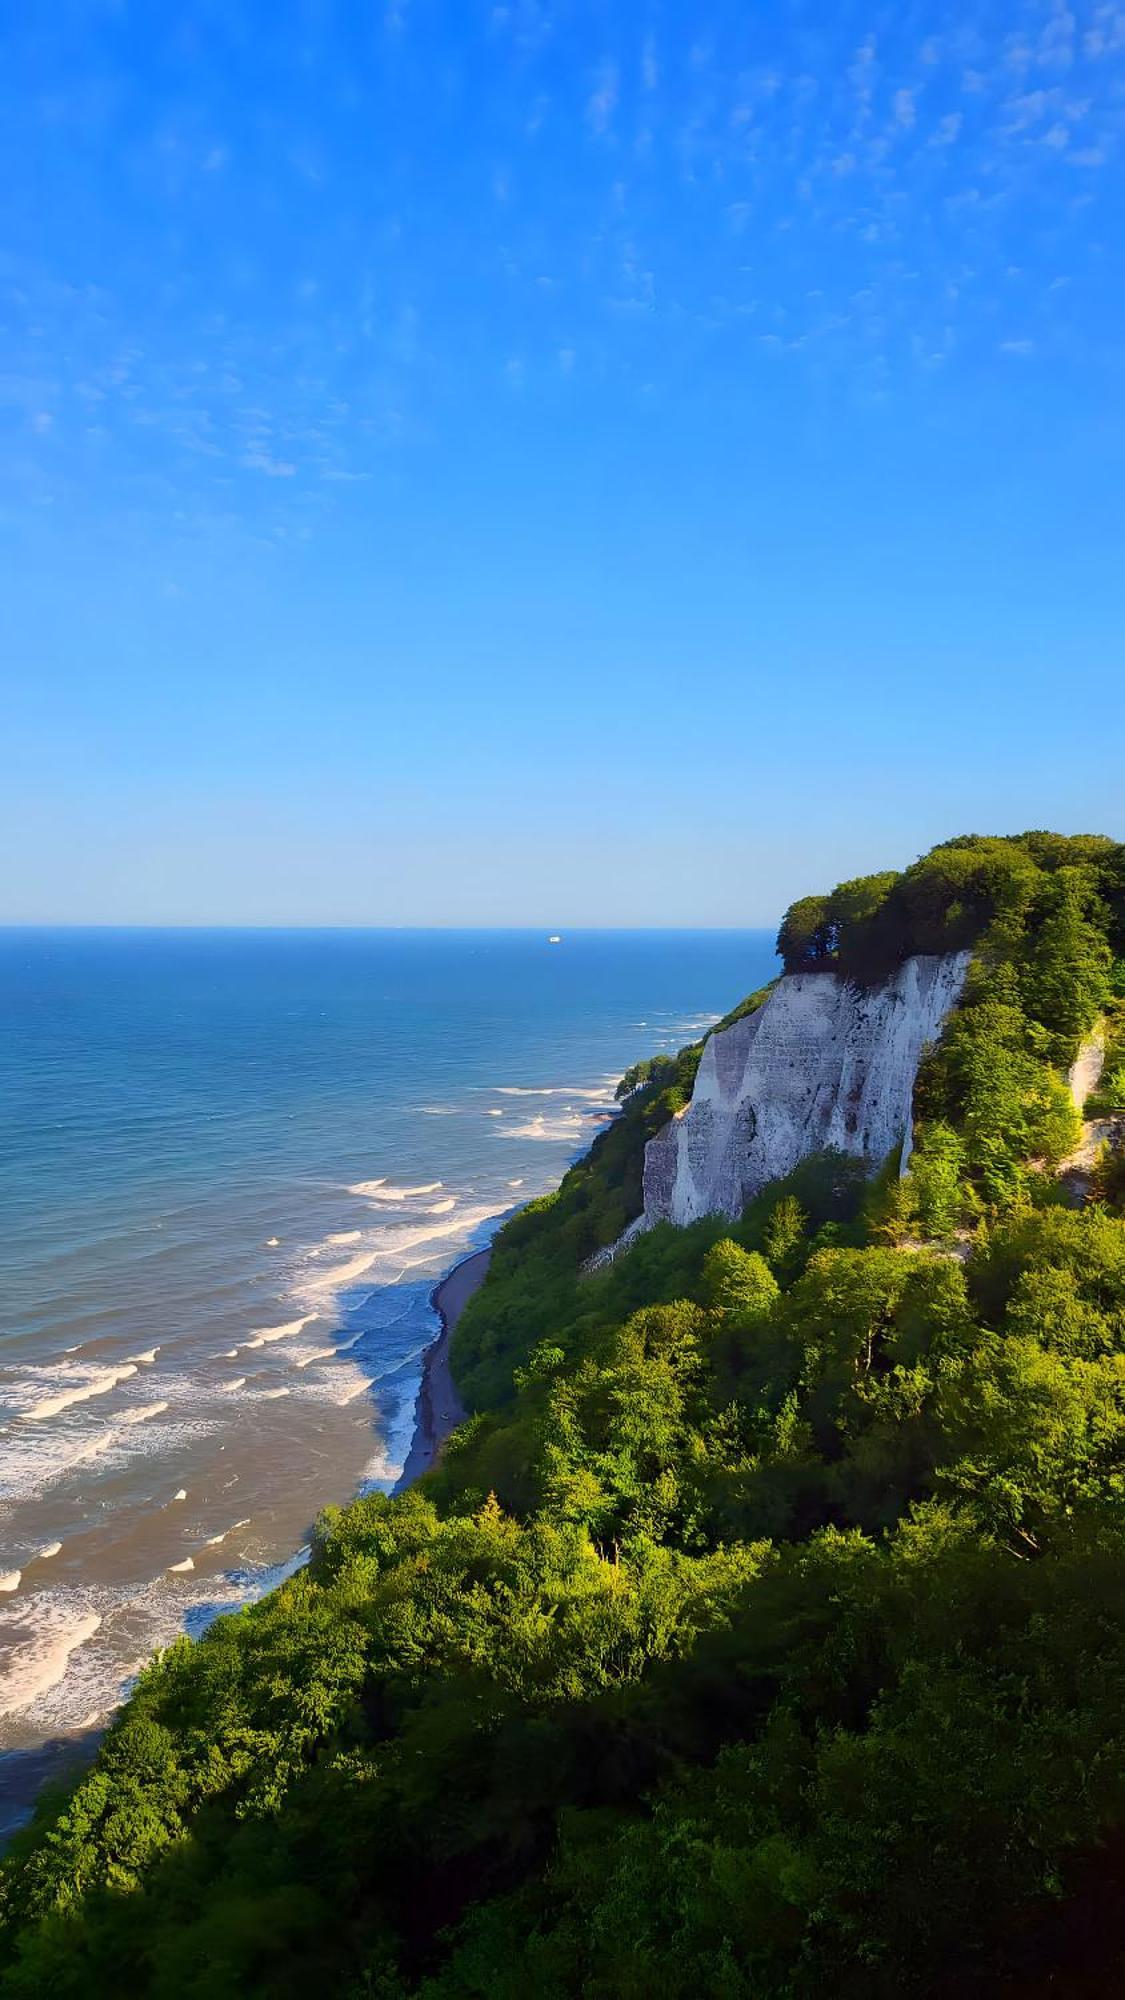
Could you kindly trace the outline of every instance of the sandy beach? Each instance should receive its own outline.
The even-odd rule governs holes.
[[[449,1353],[452,1334],[465,1305],[482,1283],[491,1260],[491,1248],[485,1248],[462,1260],[434,1289],[431,1301],[441,1320],[441,1332],[425,1354],[413,1439],[396,1491],[402,1491],[420,1477],[435,1461],[446,1438],[467,1414],[458,1396],[449,1366]]]

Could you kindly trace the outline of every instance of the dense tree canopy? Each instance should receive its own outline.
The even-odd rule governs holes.
[[[915,1150],[906,1176],[823,1155],[758,1195],[740,1218],[653,1229],[608,1268],[583,1276],[582,1264],[638,1211],[644,1141],[688,1096],[700,1051],[629,1073],[621,1116],[550,1198],[531,1204],[500,1231],[488,1280],[458,1325],[454,1365],[472,1415],[419,1488],[326,1513],[309,1567],[260,1604],[172,1647],[148,1668],[89,1772],[45,1806],[0,1873],[0,1991],[13,1996],[378,1996],[378,2000],[689,1996],[1104,1995],[1125,1985],[1117,1922],[1101,1922],[1125,1843],[1125,1192],[1113,1151],[1078,1183],[1057,1174],[1080,1129],[1060,1069],[1097,1019],[1115,1064],[1120,1050],[1121,850],[1037,833],[1016,842],[958,840],[905,873],[842,886],[831,917],[799,914],[787,935],[854,965],[907,914],[915,945],[976,947],[965,995],[918,1079]]]

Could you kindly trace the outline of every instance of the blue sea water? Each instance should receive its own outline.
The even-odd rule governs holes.
[[[423,1349],[435,1333],[431,1286],[514,1205],[554,1184],[611,1112],[614,1080],[637,1057],[678,1047],[775,971],[771,937],[762,932],[533,934],[505,932],[0,932],[0,1750],[23,1750],[103,1721],[152,1647],[268,1587],[298,1556],[319,1506],[392,1481],[409,1445]]]

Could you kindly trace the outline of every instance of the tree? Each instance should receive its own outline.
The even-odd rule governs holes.
[[[790,1194],[782,1197],[774,1206],[764,1233],[763,1247],[766,1258],[774,1270],[788,1274],[798,1259],[807,1236],[809,1218],[796,1196]]]
[[[943,1237],[951,1235],[964,1219],[967,1203],[965,1146],[956,1131],[945,1122],[937,1121],[923,1127],[911,1157],[903,1191],[905,1210],[929,1236]]]
[[[1082,1036],[1090,1030],[1109,1001],[1112,956],[1102,928],[1091,920],[1092,883],[1086,870],[1063,868],[1051,879],[1038,902],[1039,919],[1023,969],[1022,986],[1025,1009],[1051,1032],[1056,1058],[1065,1063],[1072,1061]]]
[[[780,1295],[780,1288],[765,1258],[759,1253],[744,1250],[730,1238],[724,1238],[708,1251],[703,1264],[703,1294],[706,1303],[714,1309],[722,1311],[741,1326],[748,1326],[768,1313]]]
[[[829,912],[829,898],[825,896],[810,896],[797,901],[786,911],[778,933],[776,948],[784,963],[786,972],[827,969],[834,947],[834,931]]]

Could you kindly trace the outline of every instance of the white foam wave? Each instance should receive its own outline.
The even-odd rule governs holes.
[[[296,1356],[293,1361],[293,1366],[299,1369],[303,1369],[319,1361],[334,1357],[337,1352],[336,1347],[327,1347]]]
[[[237,1346],[229,1350],[222,1351],[218,1358],[231,1359],[237,1358],[240,1351]]]
[[[508,1180],[507,1185],[511,1188],[518,1188],[524,1185],[524,1178],[515,1178]]]
[[[180,1488],[172,1497],[172,1502],[179,1502],[187,1499],[187,1489]]]
[[[21,1413],[25,1421],[42,1421],[72,1406],[110,1392],[121,1382],[137,1373],[136,1363],[129,1362],[116,1367],[100,1370],[97,1374],[54,1395],[42,1399]]]
[[[15,1644],[0,1682],[0,1715],[11,1715],[59,1684],[64,1678],[71,1655],[89,1639],[102,1623],[100,1615],[85,1608],[79,1611],[52,1602],[47,1595],[29,1599],[15,1632]]]
[[[223,1393],[231,1394],[237,1391],[244,1387],[246,1382],[247,1377],[243,1376],[234,1379],[226,1383],[219,1385]]]
[[[498,1136],[507,1139],[525,1139],[547,1142],[556,1142],[575,1139],[584,1133],[588,1128],[586,1119],[580,1114],[562,1113],[554,1116],[539,1114],[523,1125],[507,1125],[498,1131]]]
[[[493,1207],[466,1208],[453,1218],[384,1229],[378,1239],[353,1258],[339,1265],[304,1277],[303,1290],[311,1301],[341,1292],[377,1266],[397,1266],[394,1272],[396,1279],[412,1263],[420,1261],[413,1253],[423,1250],[427,1244],[438,1242],[453,1244],[464,1240],[477,1226],[493,1218]]]
[[[239,1529],[249,1524],[250,1517],[244,1517],[237,1521],[229,1528],[207,1539],[205,1546],[212,1547],[221,1545],[229,1535],[234,1533]]]
[[[184,1559],[168,1566],[169,1573],[184,1573],[193,1571],[195,1566],[193,1558],[189,1556]]]
[[[306,1280],[304,1290],[309,1296],[316,1297],[330,1295],[348,1284],[371,1268],[380,1253],[377,1247],[370,1247],[345,1262]]]
[[[603,1085],[595,1088],[564,1086],[538,1087],[510,1086],[495,1086],[495,1094],[519,1097],[564,1097],[571,1100],[604,1102],[612,1096],[612,1085]]]
[[[248,1348],[258,1348],[296,1335],[316,1317],[316,1313],[308,1313],[294,1320],[271,1327],[254,1329],[251,1339],[244,1344]],[[360,1232],[355,1232],[357,1238]]]
[[[456,1206],[456,1197],[448,1197],[427,1207],[425,1213],[429,1215],[440,1215],[450,1213]]]
[[[398,1203],[436,1192],[443,1186],[440,1180],[409,1187],[399,1187],[383,1178],[355,1184],[347,1190],[352,1194],[365,1197],[379,1203]]]
[[[325,1240],[328,1246],[337,1246],[359,1241],[363,1232],[357,1229],[353,1230],[340,1232],[331,1235]]]
[[[345,1407],[361,1395],[376,1387],[377,1377],[370,1380],[363,1380],[351,1386],[338,1399],[338,1407]]]
[[[267,1389],[260,1392],[259,1400],[273,1400],[289,1396],[291,1390],[285,1386]]]
[[[142,1406],[124,1413],[121,1420],[124,1425],[131,1426],[144,1422],[166,1411],[170,1405],[165,1399],[146,1406]]]
[[[17,1590],[21,1580],[22,1572],[18,1569],[0,1575],[0,1593],[9,1593]]]
[[[153,1363],[157,1354],[160,1350],[158,1345],[129,1357],[129,1361],[137,1365],[149,1365]]]
[[[61,1541],[55,1540],[45,1544],[35,1552],[32,1560],[46,1561],[59,1553],[62,1547]]]

